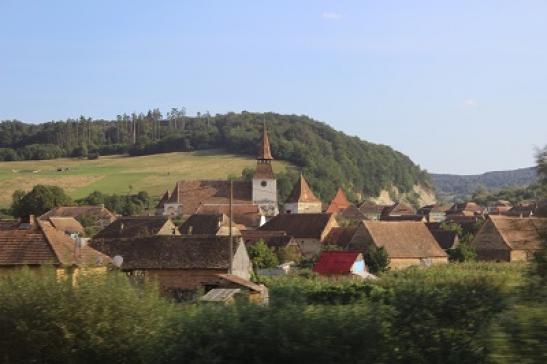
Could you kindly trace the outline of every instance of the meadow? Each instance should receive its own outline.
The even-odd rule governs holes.
[[[96,190],[109,194],[113,193],[124,194],[143,190],[148,192],[151,196],[157,198],[167,189],[172,189],[176,181],[187,179],[221,179],[226,178],[230,175],[239,176],[245,167],[255,168],[256,160],[250,157],[225,153],[221,149],[195,152],[179,152],[132,157],[119,155],[101,157],[96,160],[69,158],[51,160],[4,162],[0,162],[0,207],[7,207],[10,203],[13,192],[18,189],[29,191],[36,184],[55,185],[61,187],[74,199],[81,198]],[[279,161],[274,161],[274,170],[279,173],[285,170],[287,163]]]

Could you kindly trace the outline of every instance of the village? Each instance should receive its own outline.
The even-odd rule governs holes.
[[[153,212],[145,216],[119,216],[102,206],[58,206],[40,216],[0,221],[0,269],[4,272],[25,266],[33,269],[50,265],[66,276],[76,277],[81,270],[123,271],[131,279],[157,282],[162,294],[181,302],[234,302],[235,297],[242,296],[254,303],[267,303],[269,298],[268,288],[260,278],[295,275],[306,266],[317,275],[330,279],[373,280],[383,271],[451,264],[456,253],[468,249],[477,261],[521,263],[532,260],[535,253],[542,249],[542,236],[547,230],[547,219],[535,216],[544,207],[545,201],[533,201],[515,206],[506,201],[498,201],[490,206],[480,206],[473,202],[457,203],[450,205],[429,205],[416,209],[401,201],[387,206],[366,202],[355,204],[349,202],[341,187],[328,205],[317,198],[302,173],[286,201],[278,201],[275,175],[271,163],[273,159],[267,130],[265,125],[259,142],[253,181],[231,180],[181,180],[164,194]],[[260,245],[276,256],[275,263],[257,265],[249,251]],[[94,236],[87,236],[80,220],[84,217],[93,219],[98,231]]]

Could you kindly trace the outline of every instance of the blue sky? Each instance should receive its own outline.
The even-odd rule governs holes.
[[[525,167],[533,164],[534,147],[547,144],[547,1],[389,1],[204,1],[50,1],[0,0],[0,118],[39,122],[82,115],[109,118],[124,112],[141,111],[156,107],[166,111],[173,107],[185,106],[189,112],[268,111],[309,115],[347,133],[373,142],[387,144],[408,155],[418,164],[432,172],[470,173]]]

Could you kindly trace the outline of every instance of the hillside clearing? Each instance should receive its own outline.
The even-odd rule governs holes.
[[[115,193],[122,194],[144,190],[156,198],[167,189],[172,189],[174,184],[178,180],[189,179],[222,179],[232,175],[239,176],[245,167],[253,168],[256,164],[256,160],[251,157],[229,154],[219,150],[210,150],[195,152],[181,152],[132,157],[119,155],[102,157],[98,160],[64,159],[33,161],[0,162],[0,207],[7,207],[10,203],[13,192],[18,189],[29,190],[36,184],[47,184],[60,186],[64,189],[74,198],[81,198],[96,190],[106,193]],[[274,161],[274,169],[277,173],[285,170],[288,164],[280,161]]]

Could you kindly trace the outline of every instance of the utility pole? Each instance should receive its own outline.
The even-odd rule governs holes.
[[[230,192],[229,201],[229,270],[229,274],[232,274],[233,256],[233,240],[232,227],[233,205],[233,181],[231,177],[230,176],[229,183]]]

